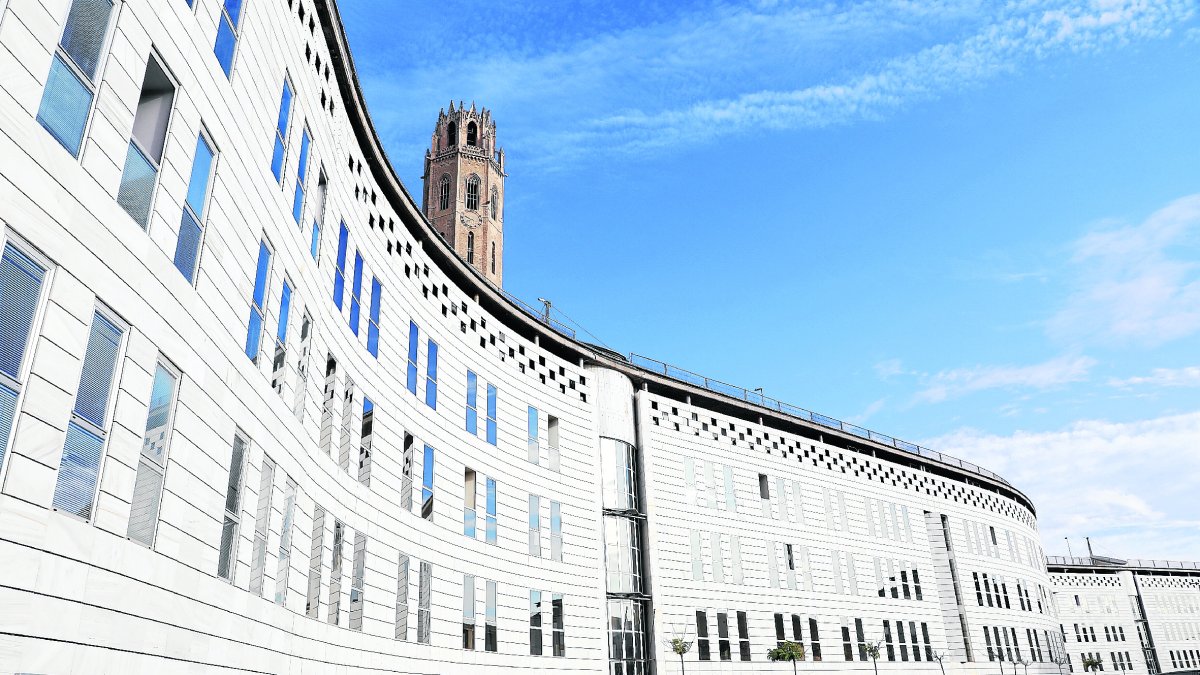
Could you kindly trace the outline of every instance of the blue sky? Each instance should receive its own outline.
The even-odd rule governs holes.
[[[439,108],[459,99],[492,108],[507,156],[505,288],[530,302],[542,295],[614,350],[643,354],[977,462],[1004,475],[1035,499],[1047,552],[1065,553],[1065,535],[1079,552],[1084,534],[1109,555],[1200,560],[1200,511],[1192,494],[1200,473],[1200,8],[1184,0],[1015,0],[1004,2],[884,0],[838,3],[684,1],[495,3],[342,0],[342,12],[372,116],[402,180],[419,195],[423,155]]]

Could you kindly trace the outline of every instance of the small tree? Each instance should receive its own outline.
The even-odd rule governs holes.
[[[945,675],[944,662],[947,655],[943,652],[937,651],[939,652],[933,652],[933,657],[939,664],[941,671],[942,675]]]
[[[867,644],[865,648],[868,655],[872,660],[875,675],[878,675],[877,661],[880,655],[880,649],[881,641],[877,641],[874,643]]]
[[[667,645],[671,651],[678,656],[681,664],[681,672],[686,674],[686,669],[684,657],[691,649],[693,642],[680,637],[674,637],[667,641]]]
[[[1054,658],[1052,662],[1057,665],[1059,671],[1059,675],[1062,675],[1063,666],[1069,663],[1067,655],[1060,655]]]
[[[796,662],[805,660],[806,654],[803,645],[795,642],[785,641],[780,643],[776,648],[769,650],[767,656],[771,662],[788,661],[792,662],[794,674],[796,671]]]
[[[1085,656],[1081,662],[1085,672],[1090,671],[1098,671],[1103,664],[1102,660],[1098,658],[1090,656]]]

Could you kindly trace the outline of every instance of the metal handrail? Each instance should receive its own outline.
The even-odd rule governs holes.
[[[855,435],[860,437],[982,476],[1011,487],[1008,481],[991,471],[972,463],[911,443],[852,424],[767,397],[759,391],[753,391],[694,373],[646,356],[630,353],[629,358],[630,363],[642,369],[756,405],[779,413]]]
[[[1051,565],[1095,567],[1123,567],[1138,568],[1192,570],[1200,571],[1200,562],[1175,561],[1152,559],[1127,559],[1118,564],[1110,559],[1101,559],[1090,557],[1047,556],[1047,563]]]

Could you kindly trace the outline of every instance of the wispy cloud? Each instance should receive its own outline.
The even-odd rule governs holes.
[[[918,392],[915,398],[919,401],[934,403],[975,392],[996,389],[1016,390],[1029,389],[1044,389],[1085,380],[1096,361],[1088,356],[1062,356],[1037,364],[1021,366],[1009,365],[986,365],[942,371],[928,378],[925,388]]]
[[[922,442],[926,446],[950,453],[994,470],[1025,492],[1037,506],[1042,538],[1048,552],[1065,554],[1064,536],[1077,540],[1090,535],[1103,552],[1119,556],[1200,560],[1200,522],[1195,509],[1194,487],[1200,478],[1200,412],[1125,423],[1098,420],[1080,421],[1061,430],[1037,433],[1019,432],[1009,435],[990,435],[967,429]]]
[[[1200,367],[1193,366],[1178,369],[1156,368],[1147,376],[1137,376],[1121,379],[1114,378],[1109,380],[1109,385],[1124,388],[1145,386],[1154,387],[1200,387]]]
[[[1049,332],[1057,338],[1076,342],[1096,338],[1117,342],[1155,346],[1200,332],[1200,265],[1196,262],[1200,247],[1200,193],[1177,200],[1157,211],[1140,224],[1122,227],[1106,226],[1081,238],[1075,243],[1072,261],[1078,271],[1077,287],[1064,307],[1048,323]]]
[[[896,358],[891,358],[876,363],[873,367],[879,378],[886,380],[905,373],[901,360]]]

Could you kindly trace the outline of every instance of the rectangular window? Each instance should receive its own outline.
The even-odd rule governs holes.
[[[731,535],[730,540],[730,553],[733,577],[733,584],[742,584],[744,580],[741,560],[740,539],[739,535]]]
[[[477,434],[477,376],[473,371],[467,370],[467,385],[465,415],[465,430],[473,435]]]
[[[248,329],[245,350],[247,355],[253,362],[257,363],[259,355],[261,338],[264,327],[265,302],[269,280],[272,253],[268,243],[265,239],[260,242]]]
[[[528,552],[530,556],[541,557],[540,504],[540,497],[536,495],[529,495],[528,500],[528,520],[529,524],[528,539]]]
[[[406,553],[400,552],[399,557],[397,584],[395,633],[395,639],[407,641],[408,637],[408,624],[409,608],[408,604],[409,594],[409,584],[410,558]]]
[[[853,644],[849,626],[844,624],[840,627],[843,643],[844,661],[854,661]],[[844,617],[842,622],[845,622]]]
[[[419,330],[415,322],[410,320],[407,371],[407,388],[414,396],[417,392],[417,365],[419,345]]]
[[[743,611],[736,612],[739,642],[739,649],[740,661],[751,661],[751,649],[748,630],[747,613]]]
[[[475,471],[469,468],[465,468],[464,473],[464,535],[474,539],[476,534],[476,503],[477,487],[476,485],[477,475]]]
[[[34,321],[41,299],[46,268],[32,259],[10,244],[6,244],[0,259],[0,467],[2,467],[15,416],[18,398],[23,387],[24,364]]]
[[[867,661],[868,659],[867,647],[863,622],[862,619],[855,618],[855,632],[858,645],[858,653],[859,661]]]
[[[343,221],[340,226],[334,278],[334,284],[333,297],[335,306],[341,311],[343,307],[345,278],[345,271],[348,243],[348,229]]]
[[[374,357],[378,358],[378,350],[380,330],[380,319],[382,288],[381,284],[376,277],[372,277],[371,292],[371,306],[369,316],[367,346],[368,352]]]
[[[287,135],[290,118],[290,112],[293,96],[293,91],[289,81],[285,78],[283,82],[283,86],[274,142],[274,147],[271,165],[271,169],[276,181],[281,182],[287,143]]]
[[[344,531],[345,527],[343,523],[335,519],[331,560],[327,614],[327,622],[334,625],[338,625],[340,617],[341,591],[343,557]]]
[[[690,530],[690,545],[692,576],[693,580],[700,581],[704,581],[701,534],[698,530]]]
[[[72,0],[63,33],[56,49],[37,116],[38,122],[74,156],[78,158],[88,117],[92,107],[102,50],[107,36],[113,5],[112,0]]]
[[[542,613],[541,602],[541,591],[535,590],[530,590],[530,627],[529,631],[530,639],[530,655],[542,655],[543,649]]]
[[[319,618],[320,593],[322,582],[325,523],[325,511],[320,505],[314,505],[313,523],[311,540],[306,605],[306,615],[311,618]]]
[[[471,575],[464,575],[463,582],[463,613],[462,636],[462,645],[464,649],[475,650],[475,577]]]
[[[497,445],[497,388],[489,383],[487,390],[487,413],[486,424],[487,442],[493,445]]]
[[[351,582],[350,597],[349,629],[362,631],[364,601],[364,589],[365,563],[367,540],[365,533],[356,530],[354,541],[353,565]]]
[[[310,253],[314,260],[319,260],[319,249],[321,241],[321,232],[323,224],[328,181],[323,168],[319,172],[317,189],[314,205],[314,213],[311,236]]]
[[[347,376],[345,380],[343,399],[341,425],[341,435],[339,446],[338,462],[340,467],[350,475],[350,469],[352,449],[352,428],[354,413],[356,390],[353,380]]]
[[[498,647],[497,622],[497,585],[495,581],[488,580],[485,586],[485,651],[492,652],[496,652]]]
[[[550,501],[551,519],[551,560],[562,562],[562,531],[561,504],[557,501]]]
[[[236,550],[239,537],[239,526],[241,514],[241,493],[244,467],[246,459],[247,441],[238,429],[234,435],[228,480],[218,564],[218,576],[233,583],[236,566]]]
[[[278,394],[282,395],[287,358],[287,338],[292,290],[290,282],[285,277],[281,292],[277,329],[274,344],[275,348],[272,363],[272,386]]]
[[[818,624],[815,618],[809,617],[809,628],[812,651],[812,661],[822,661],[822,651],[821,649]]]
[[[432,563],[422,561],[420,565],[420,571],[418,593],[418,614],[417,639],[419,643],[429,644],[431,637],[431,614],[432,592]]]
[[[112,389],[117,377],[117,365],[125,328],[100,310],[95,310],[81,371],[75,403],[68,427],[53,499],[53,507],[57,510],[70,513],[86,520],[91,520],[103,451],[107,436]]]
[[[549,467],[552,472],[561,472],[559,445],[560,440],[559,431],[559,419],[552,415],[548,415],[548,439]]]
[[[233,62],[240,30],[240,22],[242,11],[243,0],[224,0],[214,48],[214,52],[221,67],[227,78],[231,77]],[[286,90],[288,95],[287,97],[290,101],[290,90]]]
[[[411,511],[412,507],[414,451],[415,439],[411,433],[405,432],[404,436],[402,454],[401,501],[401,507],[407,511]]]
[[[249,588],[250,592],[260,596],[263,592],[268,538],[273,499],[275,463],[269,457],[264,457],[260,478],[252,554],[251,576]]]
[[[433,521],[435,450],[430,446],[425,444],[422,468],[422,496],[421,515],[423,519]]]
[[[205,219],[205,210],[217,153],[203,131],[198,137],[188,187],[188,191],[183,210],[174,259],[174,265],[189,283],[194,283],[200,255],[200,250]]]
[[[527,420],[528,438],[527,436],[528,460],[535,465],[539,464],[540,458],[540,449],[538,437],[539,429],[539,414],[536,408],[529,406]]]
[[[351,300],[349,319],[349,326],[355,336],[359,334],[362,283],[363,277],[363,258],[360,251],[356,250],[353,275],[352,279]]]
[[[302,220],[306,186],[306,180],[310,143],[309,129],[305,127],[302,134],[302,140],[297,171],[297,178],[293,204],[293,216],[297,224],[301,224]]]
[[[696,618],[696,634],[697,638],[696,643],[698,660],[703,661],[707,661],[711,660],[711,655],[707,619],[706,612],[697,610],[695,614]]]
[[[732,656],[727,613],[718,611],[717,616],[719,655],[720,661],[732,661]]]
[[[560,657],[565,656],[565,637],[564,604],[563,594],[555,592],[552,596],[552,636],[553,656]]]
[[[360,447],[358,466],[358,481],[366,485],[370,485],[372,468],[373,425],[374,405],[370,398],[363,396],[363,408],[361,424]]]
[[[497,484],[495,479],[488,478],[486,482],[486,513],[485,534],[487,543],[495,545],[497,542]]]
[[[286,605],[288,586],[291,564],[292,534],[296,498],[297,484],[289,475],[286,480],[283,520],[281,528],[280,543],[276,581],[276,593],[275,600],[277,604]]]
[[[427,344],[427,373],[425,398],[427,405],[431,408],[436,410],[437,402],[437,392],[438,344],[430,339]]]
[[[763,516],[767,518],[771,518],[772,514],[770,498],[770,491],[769,480],[767,476],[763,474],[759,474],[759,490]]]
[[[725,506],[726,510],[732,513],[737,512],[736,493],[732,467],[726,464],[723,468],[723,477],[725,501]]]
[[[117,197],[118,204],[144,229],[148,228],[153,195],[157,184],[175,92],[175,84],[152,54],[147,63]]]
[[[163,481],[167,460],[178,377],[175,371],[160,360],[157,364],[151,392],[145,433],[134,486],[127,537],[148,546],[153,546],[158,520]]]

